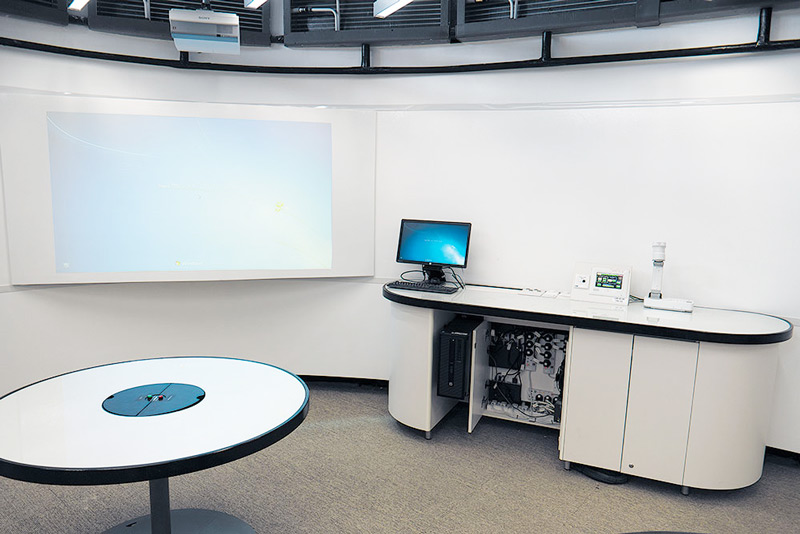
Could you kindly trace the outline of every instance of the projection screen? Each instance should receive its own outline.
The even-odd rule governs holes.
[[[3,116],[8,118],[0,128],[12,284],[366,276],[373,275],[375,118],[372,112],[340,110],[34,96],[6,96],[1,99]]]

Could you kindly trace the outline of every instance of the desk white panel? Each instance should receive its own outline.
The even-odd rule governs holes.
[[[457,402],[456,400],[437,396],[436,370],[438,369],[439,353],[438,335],[444,325],[455,316],[448,313],[436,313],[432,310],[391,304],[392,329],[386,348],[390,349],[395,358],[390,376],[389,399],[389,412],[397,420],[406,425],[426,432],[431,430]]]
[[[694,402],[689,436],[684,479],[684,486],[708,489],[729,489],[745,487],[758,481],[762,474],[764,453],[770,415],[770,401],[775,380],[777,361],[777,345],[751,346],[740,346],[700,343]]]
[[[698,343],[635,336],[634,343],[623,453],[622,472],[675,484],[682,484],[694,388],[698,348]]]
[[[571,331],[565,381],[565,396],[562,414],[561,460],[568,461],[616,471],[620,471],[633,339],[632,335],[594,331],[575,328]]]

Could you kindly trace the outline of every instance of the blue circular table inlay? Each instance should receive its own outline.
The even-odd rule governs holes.
[[[197,386],[178,383],[160,383],[138,386],[124,390],[109,396],[103,401],[102,406],[105,411],[115,415],[134,417],[154,416],[176,412],[198,404],[205,396],[205,391]]]

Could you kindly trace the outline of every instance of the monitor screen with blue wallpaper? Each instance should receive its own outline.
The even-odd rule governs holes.
[[[458,267],[466,267],[471,227],[471,223],[415,220],[404,219],[401,223],[400,235],[397,256],[397,262]]]

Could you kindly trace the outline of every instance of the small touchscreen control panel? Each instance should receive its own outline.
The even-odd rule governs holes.
[[[627,305],[629,300],[630,288],[631,268],[623,266],[595,265],[583,263],[577,265],[571,296],[572,300],[586,301],[618,305]]]

